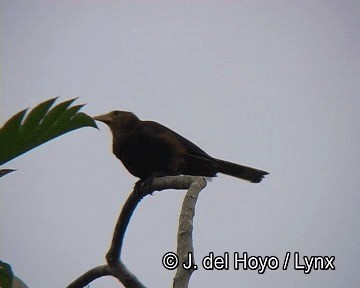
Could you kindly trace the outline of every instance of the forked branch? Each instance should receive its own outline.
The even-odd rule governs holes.
[[[178,189],[176,190],[189,189],[184,200],[179,221],[177,254],[179,258],[179,263],[183,263],[187,261],[189,251],[193,253],[192,235],[193,225],[193,219],[195,212],[195,206],[197,198],[200,192],[206,185],[205,179],[201,177],[189,176],[184,176],[168,176],[154,179],[151,185],[148,189],[137,189],[132,192],[125,203],[119,216],[114,232],[111,246],[106,256],[107,264],[95,267],[86,272],[68,286],[68,288],[73,288],[84,287],[93,281],[101,277],[110,275],[115,277],[127,288],[141,288],[145,287],[135,275],[130,272],[121,260],[121,252],[125,233],[131,217],[139,202],[147,195],[157,191],[161,191],[167,189]],[[174,281],[174,287],[187,287],[193,269],[188,270],[183,269],[182,265],[179,265]]]

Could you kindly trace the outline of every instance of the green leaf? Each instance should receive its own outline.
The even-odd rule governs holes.
[[[57,120],[66,110],[76,99],[70,99],[59,104],[52,108],[44,117],[41,122],[39,127],[39,131],[43,131],[46,132]]]
[[[11,172],[16,171],[15,169],[0,169],[0,177],[4,176]]]
[[[36,106],[27,116],[25,120],[23,125],[23,129],[26,131],[30,131],[38,125],[50,108],[54,103],[56,101],[57,97],[48,100]]]
[[[21,123],[27,110],[28,109],[24,109],[13,116],[6,122],[0,131],[0,139],[13,139],[17,137],[21,126]],[[6,143],[1,142],[0,145]]]
[[[41,136],[45,139],[46,138],[52,138],[57,137],[65,133],[67,131],[63,129],[63,133],[59,133],[59,132],[71,119],[84,105],[77,105],[67,109],[67,110],[62,113],[53,125],[49,127],[46,132]]]
[[[17,143],[21,140],[19,139],[21,134],[20,131],[21,123],[27,110],[28,109],[26,109],[19,112],[9,119],[0,130],[0,164],[2,164],[1,159],[5,158],[7,153],[11,154],[14,149],[12,142],[13,143]]]
[[[70,106],[77,99],[72,99],[62,102],[51,108],[57,98],[52,98],[38,105],[30,111],[24,121],[23,120],[27,110],[23,110],[11,117],[0,130],[0,165],[44,143],[68,132],[84,127],[92,127],[97,128],[95,121],[89,116],[84,113],[77,112],[85,105],[80,105]]]
[[[0,260],[0,287],[3,288],[11,288],[12,286],[13,277],[13,273],[10,265]]]
[[[65,124],[63,128],[65,132],[66,131],[71,131],[76,129],[81,128],[81,126],[85,124],[87,126],[92,127],[98,129],[98,128],[95,122],[91,116],[90,118],[87,114],[80,112],[75,115]]]

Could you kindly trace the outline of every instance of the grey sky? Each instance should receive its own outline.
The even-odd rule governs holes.
[[[267,170],[271,174],[261,184],[255,185],[222,175],[210,182],[198,200],[194,232],[196,261],[200,264],[202,258],[212,251],[216,254],[244,252],[257,256],[277,256],[282,264],[286,252],[314,255],[335,256],[336,271],[314,271],[308,275],[294,269],[269,271],[260,276],[256,271],[206,271],[200,268],[191,278],[191,287],[358,287],[360,283],[359,180],[359,90],[359,19],[360,7],[357,1],[87,1],[1,1],[1,123],[18,111],[60,94],[62,100],[80,96],[79,103],[87,103],[83,111],[91,115],[104,113],[116,108],[135,112],[140,118],[158,121],[190,139],[213,156]],[[100,131],[88,128],[72,132],[5,165],[19,170],[1,179],[1,235],[0,258],[10,263],[15,273],[31,287],[63,287],[89,268],[103,263],[119,210],[136,180],[111,153],[110,130],[100,123]],[[175,251],[178,215],[184,192],[166,191],[144,199],[132,219],[125,239],[124,262],[149,287],[170,287],[175,272],[162,268],[161,259],[164,252]],[[96,281],[91,287],[118,287],[117,282],[109,278]]]

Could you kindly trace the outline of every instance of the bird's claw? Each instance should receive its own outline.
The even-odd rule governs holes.
[[[151,187],[154,179],[156,178],[154,177],[150,177],[144,180],[141,180],[141,179],[135,183],[135,185],[134,189],[135,193],[140,194],[144,194],[144,195],[148,194],[152,195]]]
[[[136,182],[134,189],[135,193],[137,193],[144,194],[144,195],[148,194],[152,195],[152,194],[155,190],[152,189],[152,185],[155,178],[162,177],[169,175],[168,173],[164,172],[156,172],[146,179],[141,179]]]

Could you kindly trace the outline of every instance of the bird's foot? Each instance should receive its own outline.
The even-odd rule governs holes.
[[[153,191],[151,191],[151,188],[153,181],[156,177],[150,177],[144,180],[141,179],[136,182],[135,185],[134,189],[135,193],[145,195],[149,194],[152,195]]]
[[[155,178],[160,177],[167,176],[168,174],[164,172],[158,172],[156,173],[155,173],[146,179],[141,179],[136,182],[135,185],[134,189],[135,193],[139,193],[144,195],[148,194],[153,195],[151,194],[155,191],[152,189],[152,185]]]

